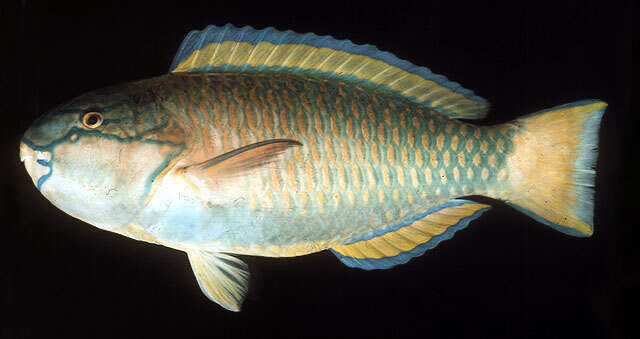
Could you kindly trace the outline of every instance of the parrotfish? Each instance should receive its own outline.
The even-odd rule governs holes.
[[[477,126],[461,120],[485,118],[489,103],[455,82],[368,45],[360,45],[326,36],[228,25],[190,32],[182,43],[168,74],[93,91],[48,111],[25,132],[20,144],[20,157],[35,186],[53,205],[70,215],[96,227],[133,238],[186,252],[198,283],[205,296],[229,310],[239,311],[248,289],[249,274],[247,266],[237,255],[292,257],[330,249],[345,265],[367,270],[390,268],[422,255],[490,209],[489,205],[458,198],[479,195],[501,200],[546,225],[573,236],[587,237],[593,234],[593,200],[599,124],[607,104],[598,100],[585,100],[551,108],[496,126]]]

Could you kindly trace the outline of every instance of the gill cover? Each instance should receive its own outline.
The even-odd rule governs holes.
[[[143,205],[151,189],[151,183],[185,147],[183,143],[161,139],[160,128],[166,125],[162,115],[152,111],[140,113],[132,99],[139,90],[135,85],[121,85],[97,90],[77,97],[42,116],[24,133],[20,148],[21,157],[29,174],[39,190],[50,202],[68,214],[102,229],[113,230],[129,223]],[[100,119],[89,119],[92,115]]]

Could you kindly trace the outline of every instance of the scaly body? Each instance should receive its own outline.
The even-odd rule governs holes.
[[[163,243],[175,246],[196,246],[234,253],[276,256],[293,256],[317,251],[352,240],[381,229],[398,220],[407,220],[456,197],[474,194],[493,194],[500,191],[508,175],[504,160],[512,148],[511,137],[515,130],[514,126],[480,127],[449,118],[381,90],[373,91],[342,82],[306,77],[265,73],[239,74],[169,75],[137,83],[148,91],[164,93],[161,103],[153,102],[154,107],[138,107],[142,111],[160,110],[158,114],[168,114],[184,132],[187,148],[180,166],[198,162],[262,140],[277,139],[294,139],[307,147],[293,148],[291,157],[279,164],[279,170],[272,168],[255,177],[244,178],[228,189],[236,193],[208,204],[199,191],[180,178],[159,178],[156,184],[173,180],[183,187],[178,195],[173,184],[169,189],[157,188],[135,224]],[[179,172],[165,171],[170,176],[182,176]]]
[[[97,227],[137,239],[185,251],[204,295],[228,309],[238,311],[247,291],[249,273],[246,264],[231,254],[287,257],[329,249],[347,266],[370,270],[390,268],[422,255],[490,209],[488,205],[455,198],[475,194],[499,199],[551,227],[574,236],[584,237],[593,234],[593,195],[598,125],[607,104],[597,100],[586,100],[548,109],[498,126],[479,127],[456,119],[478,119],[486,116],[488,102],[445,78],[371,47],[314,35],[226,26],[191,32],[184,40],[167,75],[90,92],[56,108],[35,122],[25,133],[20,146],[20,157],[38,190],[58,208]]]

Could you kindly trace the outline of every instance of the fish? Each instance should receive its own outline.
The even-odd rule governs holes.
[[[493,126],[478,126],[467,121],[486,117],[490,103],[457,83],[372,46],[308,33],[226,25],[192,31],[184,39],[167,74],[99,89],[77,97],[46,112],[29,127],[20,141],[19,156],[36,189],[58,209],[97,228],[185,252],[200,288],[207,298],[230,311],[239,311],[248,291],[249,269],[240,256],[292,257],[328,250],[347,266],[366,270],[389,269],[425,254],[492,207],[462,197],[483,196],[502,201],[545,225],[572,236],[587,237],[593,235],[594,185],[600,121],[608,104],[595,98],[554,107]]]

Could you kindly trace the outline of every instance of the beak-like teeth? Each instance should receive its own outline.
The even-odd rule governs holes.
[[[26,143],[20,142],[20,159],[24,164],[25,168],[30,176],[35,186],[37,186],[39,178],[49,173],[51,168],[40,163],[39,160],[41,160],[47,163],[51,160],[51,153],[46,151],[40,151],[34,150],[25,144]]]
[[[25,144],[26,143],[20,142],[20,159],[23,163],[27,159],[32,159],[36,161],[39,160],[43,160],[47,162],[51,161],[51,153],[46,151],[40,151],[34,150]]]
[[[23,162],[27,159],[33,159],[36,152],[24,143],[22,142],[20,143],[19,154],[21,162]]]

